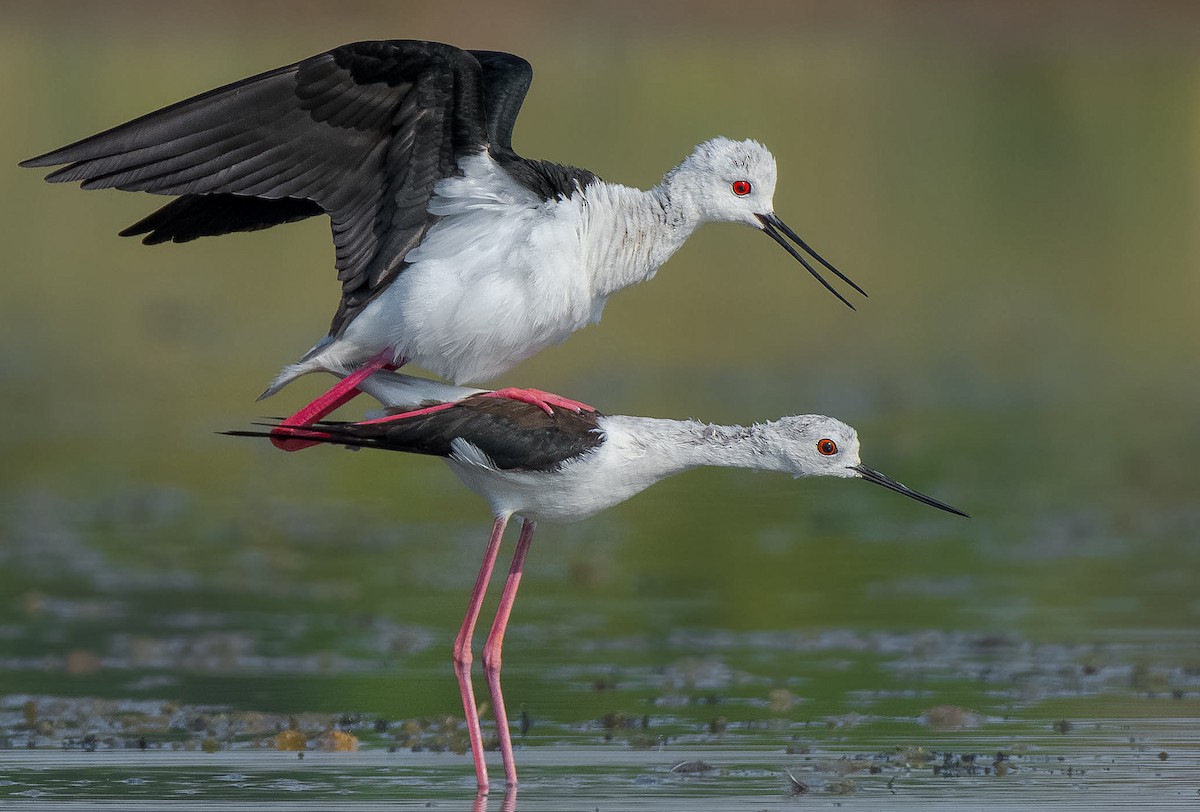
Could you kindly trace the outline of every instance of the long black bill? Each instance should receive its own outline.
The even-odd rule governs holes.
[[[933,498],[917,492],[877,471],[861,464],[849,467],[867,481],[874,483],[903,494],[923,503],[950,513],[969,518],[968,514]]]
[[[764,232],[782,246],[810,272],[828,291],[853,310],[854,306],[822,277],[809,261],[786,240],[785,236],[790,239],[827,269],[863,296],[867,296],[865,291],[817,253],[789,227],[773,214],[756,214],[757,219],[762,223]]]

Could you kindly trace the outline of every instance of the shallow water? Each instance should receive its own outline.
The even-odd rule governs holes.
[[[973,514],[964,521],[859,482],[808,482],[733,471],[693,471],[581,525],[539,529],[505,649],[505,691],[519,733],[520,809],[963,808],[1195,806],[1200,792],[1200,424],[1197,128],[1200,18],[1067,5],[1051,20],[994,3],[960,16],[874,9],[872,19],[777,10],[769,25],[710,9],[678,25],[648,16],[638,37],[610,11],[590,10],[585,48],[572,13],[517,7],[518,30],[496,32],[453,10],[421,13],[402,34],[514,49],[542,65],[518,129],[518,148],[644,186],[709,134],[758,135],[780,155],[779,214],[872,294],[850,314],[758,235],[731,227],[704,228],[653,282],[613,298],[603,321],[498,381],[560,391],[611,411],[747,423],[797,411],[835,414],[859,428],[866,463]],[[326,225],[314,222],[247,236],[148,249],[114,235],[157,201],[46,185],[14,161],[164,103],[340,42],[377,36],[390,5],[288,15],[284,26],[220,5],[204,20],[117,3],[64,16],[10,3],[0,34],[0,94],[25,120],[1,132],[2,232],[12,268],[0,280],[0,403],[10,423],[0,439],[0,798],[4,809],[179,808],[469,808],[475,792],[448,654],[490,525],[485,508],[436,461],[322,448],[297,455],[214,433],[296,407],[326,382],[311,380],[259,405],[254,395],[324,327],[334,297]]]
[[[801,755],[743,747],[701,746],[632,751],[584,746],[521,749],[526,778],[518,791],[506,797],[499,791],[476,809],[657,809],[794,808],[797,803],[820,808],[926,808],[930,804],[952,804],[957,808],[1097,808],[1136,798],[1140,808],[1195,808],[1197,759],[1193,750],[1166,760],[1130,738],[1128,724],[1100,723],[1070,744],[1030,737],[1025,752],[1005,755],[921,753],[908,744],[883,752],[865,752],[846,745],[818,748]],[[320,808],[467,808],[473,792],[473,778],[462,774],[462,759],[444,754],[380,753],[269,753],[10,753],[5,808],[83,809],[87,803],[119,802],[123,808],[150,808],[166,799],[183,809]],[[1180,726],[1166,722],[1140,728],[1160,741],[1174,741]],[[993,736],[959,739],[960,747],[989,746]]]

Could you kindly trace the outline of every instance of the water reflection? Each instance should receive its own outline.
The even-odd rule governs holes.
[[[114,799],[129,809],[152,808],[168,797],[185,809],[374,809],[465,808],[533,811],[569,808],[610,808],[652,810],[790,809],[798,802],[852,807],[917,809],[945,803],[969,809],[1104,808],[1136,795],[1142,808],[1192,808],[1195,793],[1194,776],[1200,765],[1195,748],[1178,743],[1184,720],[1129,725],[1103,721],[1090,732],[1066,736],[1050,731],[1026,740],[1030,750],[1014,749],[1011,738],[978,732],[954,737],[954,750],[923,747],[899,738],[878,738],[882,751],[845,744],[790,753],[715,747],[642,752],[578,747],[538,748],[529,754],[529,776],[519,792],[496,789],[488,796],[474,795],[470,777],[457,778],[445,756],[368,753],[311,754],[301,761],[287,754],[126,754],[117,759],[57,753],[11,753],[5,758],[2,791],[6,809],[75,810]],[[680,758],[703,763],[704,769],[680,770]]]
[[[511,787],[505,790],[499,806],[500,812],[514,812],[517,808],[517,788]],[[487,812],[492,795],[485,794],[481,794],[476,796],[475,802],[472,808],[474,812]]]

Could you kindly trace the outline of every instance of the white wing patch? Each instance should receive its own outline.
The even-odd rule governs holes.
[[[465,464],[492,471],[499,471],[498,467],[490,457],[477,446],[460,437],[456,437],[451,442],[451,459]]]

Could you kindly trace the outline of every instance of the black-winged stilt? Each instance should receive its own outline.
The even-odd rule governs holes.
[[[521,515],[523,523],[496,615],[483,650],[483,666],[492,702],[507,785],[516,786],[517,778],[500,678],[502,642],[537,521],[576,522],[627,499],[668,476],[703,465],[769,470],[800,476],[828,476],[865,479],[942,510],[966,517],[964,512],[911,489],[860,463],[856,430],[838,420],[820,415],[794,416],[746,427],[553,409],[549,414],[538,405],[513,399],[488,397],[487,392],[381,371],[360,382],[360,388],[389,406],[409,410],[359,423],[327,423],[282,429],[286,434],[311,441],[442,456],[461,481],[488,501],[495,516],[490,538],[452,654],[464,707],[479,790],[486,793],[488,784],[478,715],[471,680],[473,631],[508,521]],[[233,435],[270,437],[272,432],[232,431]]]
[[[650,278],[701,223],[719,221],[751,224],[780,244],[832,293],[849,305],[789,240],[861,294],[866,293],[815,252],[773,213],[776,160],[761,143],[717,138],[704,143],[648,192],[603,181],[587,170],[519,157],[511,147],[511,133],[533,73],[521,57],[492,51],[466,51],[441,43],[393,40],[351,44],[193,97],[112,129],[23,162],[24,167],[67,165],[49,174],[46,180],[179,196],[175,200],[122,232],[155,243],[264,228],[324,213],[331,218],[342,297],[327,335],[273,381],[264,397],[309,371],[354,372],[283,424],[309,425],[355,396],[358,382],[378,369],[413,362],[457,383],[489,380],[600,317],[607,298],[617,290]],[[502,390],[502,394],[542,405],[587,408],[579,403],[531,390]],[[294,450],[312,443],[276,436],[278,446]]]

